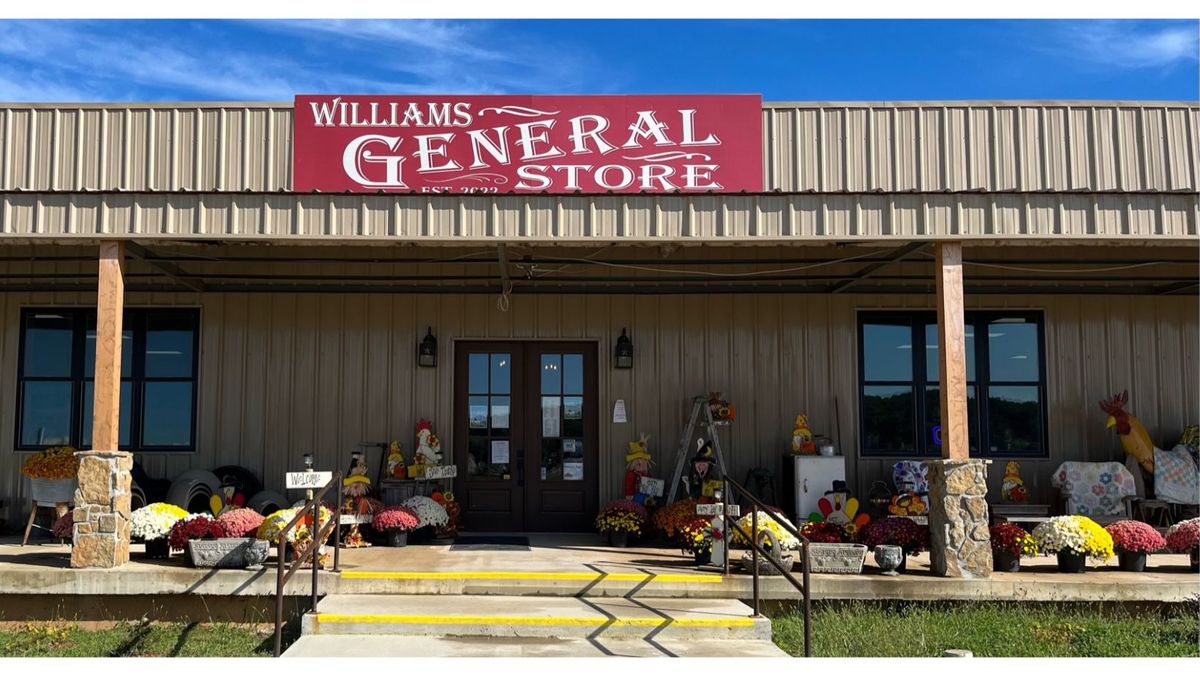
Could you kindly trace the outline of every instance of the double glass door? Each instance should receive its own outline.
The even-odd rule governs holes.
[[[596,385],[596,346],[592,343],[558,342],[487,342],[457,342],[455,348],[455,460],[460,472],[454,486],[463,510],[461,519],[464,529],[475,531],[520,531],[565,532],[589,530],[597,507],[598,437]]]

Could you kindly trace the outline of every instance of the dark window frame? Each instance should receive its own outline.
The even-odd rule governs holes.
[[[195,453],[198,420],[199,370],[201,319],[199,307],[164,306],[160,307],[130,307],[125,309],[123,330],[132,332],[132,360],[129,377],[122,376],[121,381],[130,383],[130,413],[129,444],[122,445],[119,449],[137,453]],[[39,451],[55,444],[31,445],[22,443],[22,426],[24,418],[24,383],[35,381],[71,382],[71,404],[69,428],[70,445],[79,449],[88,449],[92,446],[82,444],[85,424],[83,419],[85,384],[94,382],[94,373],[85,373],[87,334],[95,324],[95,308],[80,307],[34,306],[20,308],[16,385],[17,389],[14,428],[14,451],[21,452]],[[141,443],[144,436],[144,390],[147,382],[190,382],[192,386],[189,440],[188,445],[146,445]],[[25,376],[26,348],[26,328],[28,316],[39,313],[51,313],[72,316],[72,353],[70,375],[64,377]],[[193,324],[191,376],[145,376],[147,321],[152,314],[189,315]]]
[[[975,331],[974,358],[974,379],[968,381],[968,386],[974,388],[978,423],[977,435],[979,451],[971,457],[1040,459],[1049,458],[1049,438],[1045,328],[1045,313],[1040,310],[974,310],[965,312],[965,323]],[[857,383],[859,450],[861,457],[896,458],[910,457],[933,458],[940,456],[940,448],[925,431],[925,422],[928,418],[925,392],[928,387],[940,387],[940,382],[928,380],[925,325],[936,324],[936,310],[862,310],[857,313]],[[988,393],[992,385],[1035,387],[1038,393],[1040,448],[1032,451],[1003,450],[992,453]],[[911,387],[914,449],[869,449],[865,446],[867,435],[864,401],[866,388],[873,385]],[[987,329],[993,320],[1006,318],[1019,318],[1035,325],[1037,330],[1038,368],[1038,381],[993,381],[991,377],[990,352]],[[864,327],[869,324],[889,324],[906,325],[910,330],[912,350],[912,377],[910,381],[866,380]]]

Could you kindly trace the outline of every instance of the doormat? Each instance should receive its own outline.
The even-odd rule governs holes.
[[[529,540],[526,536],[491,535],[457,536],[449,551],[530,551]]]

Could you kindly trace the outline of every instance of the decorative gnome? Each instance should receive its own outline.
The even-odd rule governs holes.
[[[800,414],[795,417],[792,442],[792,449],[794,454],[814,454],[818,452],[814,441],[814,437],[805,414]]]
[[[394,440],[390,442],[389,451],[386,462],[386,470],[387,478],[394,479],[404,479],[407,475],[407,470],[404,458],[401,452],[401,445],[399,441]]]
[[[437,436],[433,433],[432,422],[422,418],[417,425],[418,448],[415,452],[414,461],[417,465],[432,465],[437,466],[441,464],[440,441]]]
[[[1005,468],[1005,472],[1002,480],[1001,493],[1002,498],[1007,501],[1017,503],[1024,502],[1028,496],[1022,477],[1020,475],[1020,466],[1018,462],[1014,461],[1008,461]]]
[[[711,444],[702,438],[697,440],[697,453],[691,460],[692,469],[685,480],[689,496],[700,502],[713,503],[714,491],[720,486],[721,482],[714,472],[715,458]]]
[[[629,451],[625,457],[627,465],[624,480],[624,497],[646,507],[648,503],[653,503],[653,497],[640,491],[640,481],[642,477],[648,477],[653,461],[648,449],[649,435],[641,434],[639,440],[627,442]]]

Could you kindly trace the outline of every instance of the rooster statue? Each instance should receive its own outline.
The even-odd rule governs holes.
[[[1134,457],[1147,472],[1154,473],[1155,463],[1155,447],[1146,429],[1136,417],[1124,409],[1128,401],[1128,389],[1120,394],[1099,402],[1100,407],[1108,416],[1106,423],[1107,428],[1115,427],[1125,452]]]

